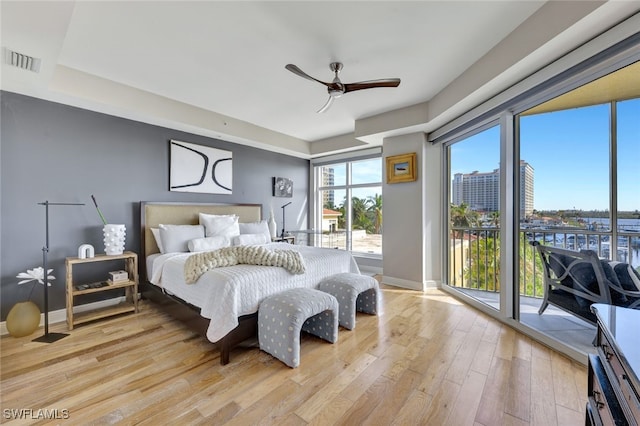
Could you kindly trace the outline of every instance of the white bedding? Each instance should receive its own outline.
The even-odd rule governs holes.
[[[214,343],[238,326],[238,317],[257,312],[260,302],[266,297],[291,288],[300,287],[315,288],[321,279],[327,276],[343,272],[359,273],[358,267],[350,252],[334,249],[301,246],[284,243],[271,243],[264,246],[270,249],[296,250],[303,256],[306,270],[304,274],[295,275],[280,267],[248,265],[239,265],[220,268],[207,272],[194,284],[186,284],[184,278],[184,264],[190,253],[172,253],[156,255],[147,262],[151,267],[151,283],[161,287],[168,292],[201,309],[200,315],[211,320],[207,332],[207,338]]]

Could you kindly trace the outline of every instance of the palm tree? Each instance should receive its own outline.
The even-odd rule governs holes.
[[[472,211],[466,203],[461,203],[460,205],[456,205],[452,204],[450,210],[451,222],[452,226],[457,227],[469,227],[473,226],[477,223],[478,217],[478,212]]]
[[[374,196],[369,196],[367,200],[368,204],[368,212],[373,216],[374,228],[374,234],[381,234],[382,230],[382,195],[375,194]]]
[[[500,224],[500,212],[499,211],[495,211],[490,214],[491,222],[491,223],[494,227],[499,228]]]
[[[479,216],[477,212],[471,210],[466,203],[461,203],[460,205],[456,205],[452,204],[450,208],[450,218],[452,227],[463,228],[469,228],[474,226],[477,224]],[[461,238],[464,231],[458,230],[454,232],[454,238]]]
[[[362,229],[366,230],[371,224],[370,220],[367,216],[367,201],[363,199],[356,197],[352,197],[351,201],[352,217],[352,229]]]

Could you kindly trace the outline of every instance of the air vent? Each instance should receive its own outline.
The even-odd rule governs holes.
[[[34,72],[39,72],[40,68],[41,59],[17,52],[7,48],[5,48],[6,53],[5,55],[7,64],[13,66],[17,67],[21,69],[28,70]]]

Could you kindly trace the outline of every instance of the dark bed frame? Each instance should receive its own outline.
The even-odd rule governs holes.
[[[157,227],[160,223],[173,224],[198,224],[198,213],[219,214],[238,214],[241,222],[254,222],[262,219],[262,206],[258,204],[227,204],[193,203],[140,202],[141,226],[141,241],[143,257],[140,263],[142,275],[145,280],[142,286],[142,296],[160,306],[175,319],[179,320],[188,327],[206,338],[206,333],[210,320],[200,316],[200,309],[172,295],[166,293],[156,286],[149,283],[146,271],[146,257],[151,254],[160,252],[151,231],[151,227]],[[257,313],[248,315],[238,317],[239,325],[219,341],[214,344],[218,346],[220,353],[220,361],[223,366],[230,362],[230,352],[241,344],[257,340]]]

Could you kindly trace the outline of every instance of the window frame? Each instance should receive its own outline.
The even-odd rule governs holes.
[[[346,195],[345,206],[345,230],[351,230],[352,226],[352,191],[356,189],[380,187],[380,196],[383,196],[382,191],[383,186],[382,173],[383,161],[381,149],[372,149],[362,151],[355,152],[350,155],[339,155],[312,160],[310,165],[312,180],[311,190],[313,191],[311,207],[311,215],[310,222],[315,230],[322,230],[322,216],[321,212],[323,208],[322,195],[323,191],[331,190],[338,191],[344,190]],[[352,184],[352,164],[357,162],[375,158],[380,159],[380,181],[375,182]],[[334,165],[345,165],[345,184],[326,186],[321,186],[322,180],[322,168]],[[351,231],[346,232],[345,250],[357,256],[365,256],[378,259],[382,259],[382,251],[379,253],[373,253],[353,251],[352,236]],[[309,244],[316,246],[318,242],[315,233],[311,233]]]

